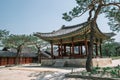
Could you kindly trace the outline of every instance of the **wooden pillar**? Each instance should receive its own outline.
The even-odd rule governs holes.
[[[97,42],[95,46],[96,50],[96,57],[98,57],[98,46]]]
[[[71,58],[71,44],[70,47],[70,53],[69,58]]]
[[[63,51],[62,44],[63,46],[62,42],[62,38],[60,41],[60,47],[61,45],[60,49],[61,57],[63,57]]]
[[[60,57],[60,44],[58,44],[58,57]]]
[[[80,44],[78,47],[79,56],[81,52]]]
[[[72,57],[74,54],[74,40],[73,42],[74,39],[72,37]]]
[[[66,45],[64,43],[64,54],[66,57]]]
[[[83,53],[82,49],[82,45],[80,46],[81,50],[81,53],[79,54],[83,55],[82,51]]]
[[[98,57],[98,39],[96,39],[95,50],[96,48],[96,57]]]
[[[53,60],[53,42],[51,40],[51,54]]]
[[[1,65],[1,56],[0,58],[0,67]]]
[[[25,59],[25,65],[27,63],[26,60],[26,56]]]
[[[101,42],[102,44],[102,39],[100,39],[100,46],[99,44],[100,50],[100,57],[102,57],[102,49]]]

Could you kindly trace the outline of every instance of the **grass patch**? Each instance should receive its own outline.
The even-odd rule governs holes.
[[[107,67],[103,68],[95,67],[91,73],[92,74],[93,73],[102,75],[101,76],[101,77],[106,75],[107,76],[114,78],[120,78],[120,66],[119,65],[115,67]]]
[[[120,66],[119,65],[115,67],[103,67],[105,68],[95,67],[93,68],[92,72],[87,72],[86,70],[81,72],[80,71],[80,75],[85,76],[90,76],[97,77],[101,77],[105,78],[103,77],[112,78],[120,78]],[[78,72],[78,74],[79,74],[79,73]]]

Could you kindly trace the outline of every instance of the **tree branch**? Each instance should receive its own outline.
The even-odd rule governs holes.
[[[104,4],[101,6],[113,6],[111,5],[116,6],[120,9],[120,3],[107,3],[109,4]]]
[[[82,16],[87,10],[87,8],[84,12],[83,10],[83,13],[75,17],[79,17]]]
[[[87,8],[84,12],[83,10],[83,13],[77,16],[70,17],[73,19],[77,17],[83,16],[82,15],[86,12],[87,12],[88,9]]]
[[[90,22],[92,15],[92,11],[94,10],[94,6],[89,12],[88,22],[89,20]]]
[[[95,12],[94,16],[94,20],[95,22],[97,18],[102,7],[100,4]]]

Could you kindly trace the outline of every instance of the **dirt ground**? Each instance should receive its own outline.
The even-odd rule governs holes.
[[[1,68],[0,66],[0,80],[36,80],[36,79],[40,73],[42,73],[46,71],[49,72],[49,71],[52,72],[71,72],[72,68],[56,68],[42,67],[33,67],[35,66],[29,67],[30,66],[26,67],[20,66],[18,67],[19,66],[15,67],[3,67]],[[105,67],[110,67],[120,65],[120,59],[116,60],[113,60],[112,63],[114,63]],[[74,68],[73,71],[83,70],[86,68]],[[74,79],[69,79],[72,80],[76,80]]]
[[[19,70],[12,70],[8,68],[4,68],[0,69],[0,80],[35,80],[36,78],[33,74],[37,72],[33,71],[29,71]]]
[[[10,67],[0,68],[0,80],[36,80],[36,78],[40,75],[44,73],[46,76],[46,73],[48,73],[52,74],[56,72],[57,73],[64,73],[71,72],[71,71],[73,68],[56,68],[42,67],[37,66],[39,67],[34,66],[36,67],[32,66],[32,67],[29,66],[25,67],[21,66],[19,67]],[[74,72],[75,70],[77,70],[75,71],[80,70],[78,71],[83,70],[86,68],[74,68]],[[73,78],[72,80],[74,80]]]

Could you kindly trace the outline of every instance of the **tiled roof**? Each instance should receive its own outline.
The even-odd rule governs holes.
[[[5,51],[0,51],[0,57],[16,57],[17,54],[13,52]]]
[[[73,38],[76,39],[76,42],[82,40],[85,33],[88,37],[89,36],[91,31],[90,29],[91,23],[90,25],[91,21],[89,22],[84,22],[84,23],[71,26],[65,26],[63,25],[59,30],[51,32],[52,33],[42,33],[38,32],[34,34],[36,36],[40,38],[49,42],[53,41],[53,43],[58,44],[59,44],[60,41],[56,41],[62,39],[63,41],[63,43],[67,43],[71,41],[71,38],[75,37]],[[94,30],[95,34],[95,37],[98,38],[102,38],[104,40],[109,39],[109,38],[114,36],[116,34],[112,33],[105,33],[101,32],[101,31],[96,23],[96,26],[94,28],[95,32]]]
[[[0,57],[16,57],[17,55],[18,54],[14,52],[4,51],[0,51]],[[34,53],[21,53],[21,56],[24,57],[35,57],[38,56]]]
[[[84,23],[71,26],[64,26],[64,25],[61,27],[62,28],[56,31],[54,31],[50,33],[39,33],[39,32],[34,35],[39,35],[45,37],[53,37],[62,35],[70,33],[82,28],[83,27],[89,23],[87,22]]]

